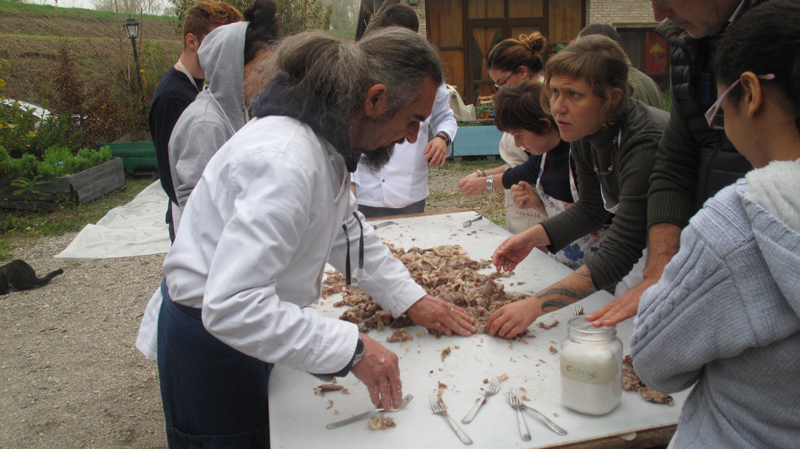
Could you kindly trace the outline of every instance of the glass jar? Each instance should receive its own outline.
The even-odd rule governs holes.
[[[615,327],[607,327],[595,328],[587,321],[585,316],[575,316],[568,321],[568,335],[561,344],[560,358],[561,376],[561,395],[563,405],[571,410],[590,415],[603,415],[612,411],[620,403],[622,390],[622,372],[623,348],[621,340],[617,337]]]

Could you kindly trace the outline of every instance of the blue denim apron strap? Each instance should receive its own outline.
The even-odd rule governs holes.
[[[204,328],[201,317],[203,310],[181,305],[172,301],[164,280],[161,287],[163,299],[158,326],[158,363],[161,391],[166,423],[167,437],[170,449],[183,448],[223,449],[242,448],[269,448],[268,380],[273,365],[244,354],[220,341]]]

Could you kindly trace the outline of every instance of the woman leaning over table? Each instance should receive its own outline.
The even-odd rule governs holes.
[[[529,156],[523,148],[517,146],[513,137],[508,133],[504,133],[500,141],[499,154],[506,164],[486,171],[479,170],[459,180],[458,187],[462,194],[469,197],[494,189],[505,189],[506,221],[506,229],[513,233],[521,232],[542,221],[547,216],[533,209],[521,210],[516,207],[509,189],[511,186],[503,175],[507,171],[529,162]],[[538,31],[528,35],[520,35],[519,39],[506,39],[497,44],[487,56],[487,67],[489,75],[493,80],[498,91],[501,87],[515,85],[526,80],[540,80],[549,49],[546,38]],[[535,157],[537,164],[540,158]],[[536,179],[531,180],[534,184]]]
[[[636,372],[646,385],[668,394],[694,386],[683,407],[670,448],[797,448],[800,443],[800,311],[800,73],[800,4],[795,0],[773,0],[752,8],[729,27],[717,48],[714,67],[719,98],[706,115],[711,128],[724,128],[729,139],[755,169],[708,200],[680,235],[680,250],[665,268],[662,278],[642,295],[630,348]]]
[[[646,247],[646,213],[647,191],[655,154],[668,114],[630,98],[632,91],[629,81],[626,55],[617,44],[604,36],[587,36],[572,44],[551,58],[545,68],[543,107],[552,113],[563,140],[570,142],[580,188],[580,199],[569,209],[504,241],[493,254],[493,262],[498,270],[512,271],[535,247],[547,247],[550,252],[556,252],[576,239],[590,233],[605,223],[612,213],[614,217],[599,251],[587,258],[586,264],[567,277],[524,300],[507,305],[493,314],[487,324],[488,333],[505,338],[512,338],[525,329],[540,316],[582,299],[599,290],[613,287],[636,268],[640,273],[644,263],[643,252]],[[530,187],[514,186],[517,203],[529,201],[536,195]]]
[[[570,156],[570,144],[561,139],[558,127],[552,116],[544,111],[541,105],[542,84],[537,81],[524,81],[516,85],[504,87],[492,97],[495,107],[495,123],[498,129],[512,136],[516,145],[524,150],[529,156],[528,161],[503,173],[503,182],[512,185],[521,184],[526,186],[529,180],[540,200],[534,209],[544,217],[552,217],[570,208],[579,197],[574,163]],[[608,225],[604,225],[587,235],[582,236],[550,256],[573,269],[580,268],[585,262],[585,258],[599,250]]]

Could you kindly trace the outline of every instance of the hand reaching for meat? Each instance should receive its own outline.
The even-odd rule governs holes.
[[[453,333],[463,336],[469,336],[477,330],[473,325],[475,320],[471,317],[461,308],[453,305],[441,299],[426,295],[410,307],[407,311],[410,318],[418,325],[441,332],[449,336]]]
[[[498,246],[492,256],[492,261],[495,266],[497,271],[511,271],[523,260],[528,256],[535,245],[526,237],[524,233],[520,233],[508,238]]]
[[[518,334],[528,328],[537,318],[545,313],[539,304],[540,302],[537,297],[533,297],[509,304],[503,307],[492,314],[487,322],[486,328],[488,335],[509,339],[516,337]]]
[[[364,353],[360,361],[352,367],[351,372],[366,385],[372,402],[377,406],[382,407],[386,410],[399,407],[402,403],[402,383],[399,376],[399,368],[397,355],[366,335],[361,334],[364,345]]]

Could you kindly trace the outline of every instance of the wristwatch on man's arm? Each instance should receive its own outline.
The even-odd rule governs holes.
[[[364,355],[365,349],[364,343],[361,335],[359,335],[355,352],[351,364],[350,363],[351,368],[358,364],[361,359]]]
[[[361,360],[365,352],[365,346],[361,334],[359,334],[354,354],[351,360],[343,369],[336,373],[324,374],[320,374],[310,373],[325,382],[331,382],[334,377],[344,377],[348,375],[353,367]]]
[[[494,182],[493,179],[493,175],[489,175],[487,178],[486,182],[486,186],[487,190],[495,190]]]
[[[442,131],[438,133],[437,133],[435,137],[438,137],[443,139],[448,146],[449,146],[451,142],[451,138],[450,137],[446,132]]]

